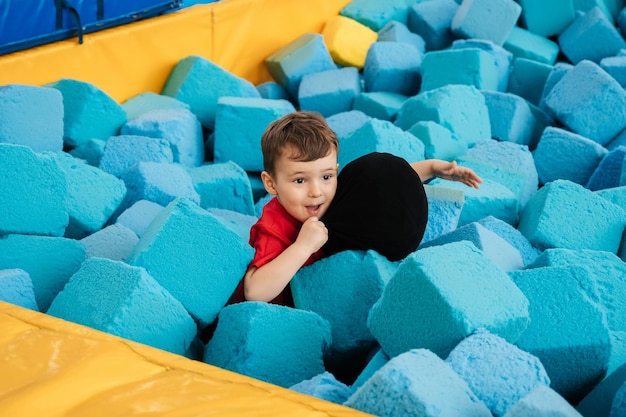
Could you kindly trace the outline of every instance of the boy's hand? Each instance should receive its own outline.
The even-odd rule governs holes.
[[[323,222],[316,217],[311,217],[304,222],[297,238],[296,242],[309,248],[311,254],[317,252],[325,244],[328,239],[328,231]]]
[[[443,179],[458,181],[474,188],[479,188],[482,179],[471,169],[466,167],[458,166],[456,161],[448,162],[442,161],[434,165],[433,169],[436,176]]]

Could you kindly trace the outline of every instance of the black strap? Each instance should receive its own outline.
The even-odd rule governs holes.
[[[78,43],[81,44],[83,43],[83,29],[79,13],[67,0],[55,0],[56,12],[56,29],[59,30],[63,29],[63,9],[67,9],[70,13],[76,25],[78,33]]]

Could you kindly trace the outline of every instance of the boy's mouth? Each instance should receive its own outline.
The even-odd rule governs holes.
[[[305,206],[308,212],[313,215],[317,214],[320,210],[322,206],[320,203],[319,205]]]

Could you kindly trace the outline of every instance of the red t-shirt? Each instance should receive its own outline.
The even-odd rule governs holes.
[[[253,225],[250,231],[250,238],[249,243],[255,250],[255,255],[248,268],[254,267],[258,268],[268,263],[274,259],[295,242],[301,228],[302,223],[290,215],[279,202],[275,196],[264,206],[262,214],[258,221]],[[290,288],[289,285],[270,303],[293,306],[293,301]],[[243,293],[243,279],[239,285],[234,295],[232,302],[240,302],[245,300]],[[311,255],[304,265],[308,265],[322,258],[322,253],[319,251]]]

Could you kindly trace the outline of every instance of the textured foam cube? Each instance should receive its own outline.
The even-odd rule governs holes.
[[[326,118],[326,121],[331,129],[335,132],[340,142],[366,123],[371,117],[359,110],[350,110],[352,111],[343,112],[335,114]]]
[[[521,255],[525,267],[526,267],[536,260],[540,253],[537,249],[533,247],[525,236],[514,227],[508,223],[505,222],[492,216],[488,216],[478,221],[479,224],[497,234],[518,250]]]
[[[285,88],[280,84],[274,81],[269,81],[258,84],[256,87],[260,94],[262,98],[268,99],[285,100],[290,100],[291,98],[289,94]]]
[[[540,185],[559,179],[568,180],[581,185],[586,185],[599,164],[608,152],[603,146],[592,140],[561,128],[547,127],[541,137],[537,147],[533,153],[536,167],[538,172]]]
[[[550,2],[546,2],[542,0],[519,0],[518,2],[522,7],[521,16],[528,30],[540,36],[549,37],[561,33],[575,18],[574,0],[554,0]]]
[[[301,80],[304,75],[316,72],[329,70],[337,68],[324,41],[324,37],[320,34],[314,33],[305,33],[276,51],[266,58],[264,62],[269,72],[272,76],[274,80],[285,88],[292,99],[296,99],[298,95],[298,90]]]
[[[139,239],[137,235],[130,229],[120,223],[115,223],[104,228],[80,240],[85,246],[86,257],[93,257],[104,258],[116,261],[125,261],[132,252]]]
[[[594,388],[576,407],[577,411],[586,417],[608,417],[613,416],[612,411],[612,405],[617,398],[616,395],[620,390],[622,400],[623,398],[624,384],[626,381],[626,363],[625,363],[605,378],[598,384]]]
[[[195,323],[179,302],[161,286],[142,268],[131,266],[123,262],[97,258],[91,258],[86,260],[55,299],[49,309],[48,314],[138,342],[179,354],[185,353],[197,331]]]
[[[502,92],[507,91],[510,68],[513,58],[513,54],[505,49],[501,46],[496,44],[491,41],[482,39],[458,39],[453,41],[451,48],[453,49],[476,48],[483,50],[492,55],[498,76],[498,83],[497,90]]]
[[[596,193],[611,202],[621,207],[626,207],[626,186],[617,186],[619,187],[608,188],[596,191]]]
[[[535,149],[539,141],[541,135],[546,127],[550,126],[554,126],[557,124],[552,116],[544,109],[538,106],[531,103],[528,103],[532,113],[534,117],[534,121],[533,126],[529,148],[531,151]]]
[[[63,147],[63,121],[64,111],[62,94],[56,89],[45,87],[16,84],[0,86],[0,142],[28,146],[36,152],[49,151],[61,151]]]
[[[560,122],[572,131],[597,142],[604,146],[609,142],[626,127],[626,91],[608,74],[596,64],[588,60],[584,60],[576,65],[563,76],[554,86],[545,98],[545,104]]]
[[[362,92],[355,97],[353,102],[352,109],[363,113],[371,117],[382,120],[393,121],[402,105],[408,97],[401,94],[383,91],[375,91],[373,92]]]
[[[610,353],[610,339],[605,316],[588,294],[591,278],[585,269],[575,266],[567,267],[549,267],[508,272],[512,279],[529,300],[530,323],[516,343],[518,347],[538,357],[545,368],[551,380],[551,387],[571,403],[577,403],[605,376]]]
[[[520,253],[516,248],[496,233],[486,228],[477,222],[472,222],[421,245],[420,249],[428,247],[442,245],[455,242],[464,241],[468,241],[472,243],[505,271],[524,269],[524,263]]]
[[[119,223],[130,229],[140,238],[144,233],[148,226],[161,210],[163,206],[148,200],[138,200],[133,204],[122,212],[116,219],[116,223]]]
[[[372,118],[349,136],[343,139],[340,145],[341,151],[338,158],[338,162],[341,169],[349,163],[359,157],[372,152],[384,152],[392,154],[405,159],[409,163],[424,160],[424,145],[418,138],[411,134],[402,130],[389,121],[379,120]]]
[[[352,393],[352,390],[345,384],[337,380],[333,374],[329,372],[325,372],[310,379],[305,380],[289,387],[291,390],[325,400],[339,404],[343,404],[349,397]]]
[[[545,101],[547,96],[556,83],[561,80],[561,79],[567,72],[573,68],[573,65],[568,63],[562,62],[557,62],[553,67],[545,81],[542,93],[541,98],[538,105],[541,109],[550,113],[550,109],[546,106]]]
[[[396,265],[374,251],[343,251],[299,270],[290,283],[296,308],[315,312],[330,323],[332,332],[332,343],[329,354],[341,356],[352,353],[370,350],[376,343],[367,326],[367,318],[370,308],[378,299],[382,293],[384,287],[395,271]],[[337,281],[336,276],[343,276],[341,282]]]
[[[508,410],[504,417],[522,417],[531,415],[538,417],[580,417],[580,414],[565,399],[552,389],[544,385],[539,385],[521,399]]]
[[[324,372],[323,354],[331,339],[329,323],[313,312],[262,302],[244,302],[227,306],[221,310],[216,330],[204,351],[203,361],[210,364],[284,387],[288,387],[304,380],[309,379]]]
[[[316,111],[326,117],[335,114],[351,110],[354,98],[362,92],[359,71],[354,67],[346,67],[344,68],[322,71],[310,74],[304,75],[299,86],[298,97],[298,101],[302,110]]]
[[[424,39],[419,35],[410,31],[407,26],[408,20],[408,9],[407,12],[407,22],[391,21],[388,23],[378,31],[378,35],[377,42],[403,42],[412,46],[422,55],[424,54],[426,45]]]
[[[69,223],[65,231],[65,237],[81,238],[102,228],[124,200],[127,190],[123,181],[66,153],[58,152],[54,156],[65,174],[67,186]]]
[[[517,95],[535,105],[540,104],[546,81],[553,69],[552,65],[525,58],[515,58],[512,65],[509,79],[508,92]]]
[[[168,141],[161,138],[133,135],[121,135],[109,137],[106,142],[98,165],[103,171],[120,178],[127,170],[140,161],[149,162],[173,163],[174,161],[172,150]]]
[[[598,6],[592,8],[587,12],[576,17],[573,22],[558,35],[558,40],[561,50],[571,63],[576,64],[584,60],[589,60],[598,63],[605,57],[614,56],[622,49],[626,48],[626,42],[613,23]]]
[[[189,110],[190,106],[172,97],[152,92],[146,92],[135,95],[121,104],[126,113],[129,121],[143,114],[153,110],[167,110],[184,109]]]
[[[622,55],[620,56],[612,56],[604,58],[600,61],[600,67],[615,79],[622,87],[626,87],[626,56]]]
[[[122,126],[127,120],[126,113],[120,104],[98,87],[90,83],[72,79],[62,79],[47,85],[61,91],[63,98],[63,110],[64,142],[70,146],[77,146],[93,138],[105,140],[109,137],[118,134]]]
[[[218,101],[215,119],[214,144],[214,162],[224,162],[233,161],[246,171],[263,171],[263,161],[261,149],[261,137],[267,126],[272,122],[287,114],[295,111],[294,107],[289,101],[258,98],[232,97],[221,97]]]
[[[407,23],[407,27],[413,32],[421,36],[424,40],[426,44],[426,51],[440,50],[449,47],[454,39],[454,36],[451,31],[451,25],[453,18],[460,5],[454,0],[435,0],[427,2],[419,2],[415,4],[409,9]]]
[[[528,59],[547,64],[554,64],[557,59],[559,52],[559,45],[555,42],[521,27],[515,26],[509,35],[503,47],[512,53],[515,58],[521,58]]]
[[[604,250],[613,253],[617,253],[626,223],[626,214],[623,209],[579,185],[567,180],[557,180],[543,186],[528,202],[520,214],[520,220],[518,228],[534,246],[541,250],[549,248],[584,249]]]
[[[420,89],[422,54],[416,48],[407,43],[399,42],[374,42],[368,49],[363,69],[364,88],[366,92],[379,91],[386,91],[410,96],[416,94]]]
[[[495,91],[483,91],[484,98],[489,111],[489,116],[491,127],[492,138],[499,140],[512,142],[522,145],[529,145],[531,141],[533,125],[534,125],[534,116],[526,100],[515,94]]]
[[[479,48],[460,48],[458,49],[448,49],[436,51],[430,51],[425,54],[421,65],[422,77],[421,92],[441,87],[450,84],[472,85],[478,89],[491,90],[498,90],[499,76],[493,55]]]
[[[352,395],[343,405],[379,416],[424,416],[459,415],[477,417],[490,417],[491,413],[484,403],[478,399],[468,386],[450,367],[447,363],[428,350],[424,349],[412,349],[393,358],[381,368]]]
[[[200,196],[200,206],[204,208],[218,208],[235,211],[248,215],[254,215],[254,202],[249,178],[245,171],[236,163],[229,161],[230,162],[206,164],[199,167],[190,168],[188,171],[196,190]]]
[[[467,85],[456,85],[452,84],[424,92],[408,99],[401,108],[394,123],[404,130],[408,130],[416,123],[420,121],[434,121],[449,129],[458,139],[469,147],[474,146],[478,141],[491,138],[491,132],[488,109],[483,95],[475,87]]]
[[[250,235],[250,229],[258,219],[259,216],[243,214],[239,212],[226,209],[212,208],[208,208],[207,211],[222,221],[227,226],[238,234],[244,242],[248,242]]]
[[[164,208],[153,221],[139,241],[128,260],[130,264],[142,267],[176,298],[180,301],[202,327],[212,323],[237,286],[253,256],[253,250],[238,234],[217,218],[187,198],[177,198]]]
[[[521,350],[516,346],[497,336],[483,329],[479,329],[458,344],[447,357],[446,361],[455,372],[467,383],[470,388],[495,416],[503,416],[509,408],[540,384],[549,386],[550,380],[543,366],[537,357]]]
[[[41,312],[46,312],[53,300],[69,279],[79,268],[85,257],[85,248],[83,242],[61,237],[33,236],[14,234],[9,234],[0,237],[0,269],[21,269],[28,273],[32,282],[36,300]]]
[[[346,67],[355,67],[361,70],[364,65],[367,52],[371,44],[377,41],[377,32],[353,19],[340,15],[327,19],[321,33],[330,54],[334,62],[338,65]]]
[[[445,358],[461,340],[477,329],[483,327],[513,344],[528,326],[528,300],[503,270],[470,242],[462,241],[418,250],[405,259],[385,288],[381,297],[372,307],[369,317],[370,330],[385,352],[392,357],[413,348],[426,348]],[[452,259],[450,253],[456,254]]]
[[[457,190],[429,184],[424,185],[428,203],[428,219],[426,228],[422,242],[427,242],[453,230],[457,228],[464,202],[464,192],[461,190]]]
[[[227,71],[203,57],[197,56],[189,56],[178,61],[168,76],[161,94],[175,98],[189,105],[191,110],[203,126],[212,130],[214,125],[218,98],[223,96],[246,97],[261,97],[258,91],[252,83]]]
[[[402,0],[392,0],[382,3],[376,0],[352,0],[340,11],[340,15],[348,17],[357,21],[375,31],[379,31],[388,23],[392,21],[396,21],[406,25],[409,7],[406,1]]]
[[[164,110],[153,110],[138,116],[124,125],[121,130],[122,135],[133,135],[164,139],[169,143],[173,156],[174,162],[187,166],[199,166],[204,160],[204,142],[201,125],[194,113],[186,109],[168,109]]]
[[[127,194],[125,200],[120,206],[120,212],[124,210],[140,200],[148,200],[163,206],[165,206],[178,197],[184,197],[196,203],[200,204],[200,196],[195,190],[191,177],[185,168],[180,165],[167,163],[147,162],[138,162],[125,172],[122,178],[127,188]]]
[[[467,144],[462,142],[448,129],[436,122],[432,121],[419,121],[409,128],[408,132],[414,135],[424,143],[424,155],[426,159],[437,159],[452,160],[468,151]]]
[[[2,200],[0,207],[0,234],[17,233],[62,236],[69,221],[68,206],[68,192],[65,174],[55,159],[49,155],[38,155],[27,146],[0,143],[0,193]]]
[[[595,170],[594,170],[585,186],[589,189],[593,191],[610,188],[619,187],[626,155],[626,146],[622,145],[612,150],[603,156]]]
[[[454,15],[451,25],[451,30],[453,34],[460,38],[466,38],[485,39],[493,42],[497,45],[503,45],[516,23],[521,13],[521,6],[513,0],[504,0],[496,2],[489,0],[463,0],[459,8]],[[485,22],[491,22],[491,24],[485,24]]]
[[[99,166],[99,163],[104,151],[105,146],[107,141],[100,139],[93,138],[82,144],[68,151],[69,154],[77,158],[83,159],[89,164],[93,166]]]
[[[18,268],[0,270],[0,300],[26,308],[37,311],[39,311],[33,288],[33,283],[28,273],[19,268]]]
[[[379,369],[387,363],[390,359],[383,351],[380,347],[375,348],[375,353],[372,354],[370,359],[354,381],[351,386],[353,392],[361,386]]]

